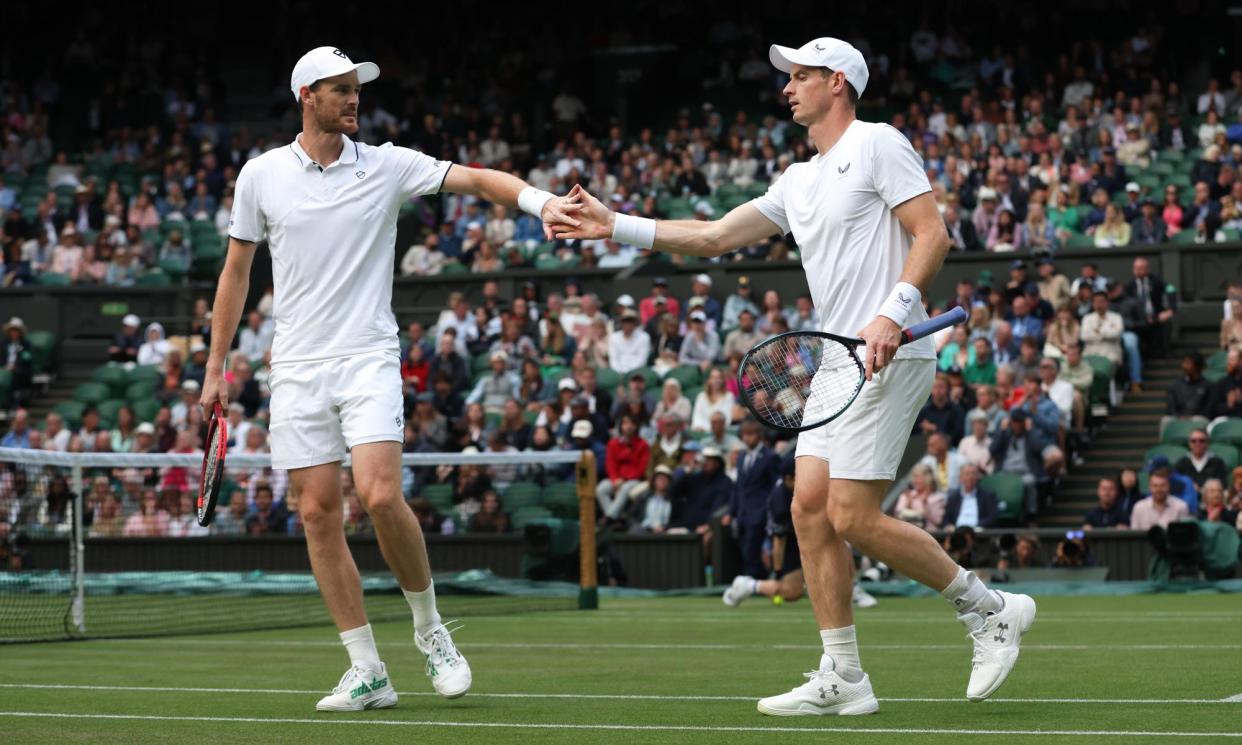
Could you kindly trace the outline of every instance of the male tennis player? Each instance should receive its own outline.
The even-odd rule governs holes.
[[[214,306],[211,353],[201,399],[204,408],[228,401],[223,365],[245,302],[256,242],[267,237],[273,266],[275,332],[270,370],[272,467],[289,470],[291,487],[298,492],[312,570],[352,663],[333,692],[317,703],[320,711],[353,711],[394,706],[398,698],[379,655],[365,612],[359,574],[344,538],[340,468],[347,450],[351,451],[355,487],[373,522],[380,548],[412,608],[417,648],[426,656],[426,671],[438,693],[448,699],[465,695],[472,682],[471,671],[438,615],[423,535],[401,492],[403,413],[397,326],[391,307],[396,221],[400,205],[413,196],[448,191],[520,208],[534,215],[573,223],[575,207],[502,172],[460,167],[390,143],[375,147],[349,139],[357,130],[360,86],[379,77],[375,63],[353,63],[339,48],[319,47],[305,54],[293,68],[290,87],[302,113],[302,132],[287,146],[270,151],[246,163],[238,176],[229,228],[229,247]]]
[[[902,327],[927,319],[920,301],[950,246],[919,157],[904,136],[891,126],[857,121],[854,107],[868,80],[868,68],[858,49],[834,38],[818,38],[797,49],[772,45],[769,59],[791,78],[784,89],[795,122],[807,127],[819,153],[808,162],[792,165],[763,196],[733,210],[717,221],[659,221],[613,213],[578,188],[569,197],[584,200],[580,227],[553,227],[559,237],[612,238],[619,242],[693,256],[712,257],[753,244],[776,232],[793,234],[824,331],[857,335],[866,341],[866,384],[852,406],[838,420],[802,434],[798,440],[793,515],[808,590],[825,651],[807,683],[789,692],[760,700],[758,710],[771,715],[868,714],[879,707],[859,660],[851,604],[853,562],[849,545],[940,592],[952,605],[974,641],[974,658],[966,696],[973,701],[985,700],[1001,686],[1016,662],[1021,636],[1034,621],[1035,605],[1030,597],[991,590],[952,561],[929,534],[912,525],[883,515],[880,502],[894,476],[917,414],[929,393],[935,366],[932,340],[926,339],[898,348]]]

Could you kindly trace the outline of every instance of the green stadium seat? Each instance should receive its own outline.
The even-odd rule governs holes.
[[[1217,443],[1213,442],[1210,446],[1209,450],[1219,456],[1224,463],[1227,470],[1231,471],[1239,465],[1240,461],[1240,455],[1238,447],[1231,444],[1221,442]]]
[[[611,368],[605,367],[599,367],[595,369],[596,377],[596,384],[598,388],[605,391],[612,392],[622,383],[621,375],[616,371]]]
[[[489,354],[482,353],[475,356],[471,359],[471,369],[472,373],[486,372],[490,366]]]
[[[65,423],[66,428],[72,430],[76,430],[80,427],[83,412],[86,408],[86,404],[75,400],[59,402],[53,407],[53,411],[61,416]]]
[[[155,398],[157,389],[156,384],[148,380],[139,380],[127,384],[124,390],[124,396],[126,400],[136,403],[143,400]]]
[[[1169,461],[1170,465],[1174,465],[1179,460],[1188,454],[1189,450],[1185,447],[1172,444],[1159,444],[1147,450],[1144,456],[1144,463],[1148,463],[1154,457],[1164,455]]]
[[[501,492],[501,498],[504,509],[511,513],[524,508],[541,506],[541,490],[537,483],[529,482],[513,482]]]
[[[42,286],[53,286],[51,287],[68,286],[72,283],[69,276],[64,274],[58,273],[48,272],[37,275],[38,283]]]
[[[428,484],[421,489],[420,496],[425,499],[438,511],[442,513],[447,513],[451,511],[453,506],[453,488],[451,484]]]
[[[702,371],[698,366],[692,365],[680,365],[668,372],[664,377],[665,380],[672,379],[676,380],[681,384],[683,391],[689,388],[699,385],[702,381]]]
[[[1184,420],[1180,420],[1174,419],[1167,422],[1162,433],[1160,443],[1165,444],[1176,445],[1185,447],[1192,431],[1203,427],[1202,421]]]
[[[1094,247],[1094,238],[1085,234],[1075,232],[1068,235],[1064,246],[1068,249],[1081,249]]]
[[[95,382],[88,382],[80,385],[76,388],[73,394],[73,399],[88,405],[97,405],[111,397],[109,386]]]
[[[1242,447],[1242,418],[1229,418],[1214,423],[1208,427],[1210,440],[1213,444],[1220,443],[1232,444],[1236,447]]]
[[[562,378],[573,375],[570,367],[561,365],[550,365],[541,367],[541,375],[544,380],[550,382],[559,382]]]
[[[12,384],[12,373],[8,369],[0,368],[0,407],[7,407]]]
[[[533,264],[535,269],[548,270],[554,270],[562,268],[565,264],[561,259],[553,255],[542,255],[535,257]]]
[[[1110,403],[1110,386],[1114,373],[1114,366],[1111,360],[1105,357],[1097,355],[1088,355],[1083,358],[1093,370],[1093,377],[1090,395],[1093,402]]]
[[[159,411],[163,406],[160,401],[152,398],[132,402],[132,408],[134,412],[136,420],[140,422],[153,422]]]
[[[1175,171],[1175,165],[1171,162],[1161,160],[1151,164],[1145,173],[1161,176],[1171,176]]]
[[[529,524],[542,520],[553,518],[552,512],[546,508],[535,506],[530,506],[519,509],[510,513],[512,526],[516,530],[522,530]]]
[[[533,427],[538,419],[541,412],[535,411],[527,410],[523,412],[523,419],[525,422]]]
[[[1226,370],[1227,358],[1227,351],[1223,349],[1214,352],[1206,359],[1206,369],[1223,371]]]
[[[1007,526],[1013,526],[1018,524],[1024,511],[1025,486],[1021,477],[1015,474],[1004,472],[998,472],[987,476],[981,480],[981,485],[993,491],[997,497],[999,513],[999,524]]]
[[[445,275],[465,274],[470,272],[469,267],[468,267],[458,262],[448,262],[442,265],[440,274]]]
[[[121,408],[127,406],[128,402],[123,399],[108,399],[98,404],[96,408],[101,420],[101,426],[108,428],[112,428],[116,426],[118,413]]]
[[[1187,229],[1177,232],[1172,238],[1172,242],[1178,244],[1191,244],[1195,243],[1196,233],[1195,229]]]
[[[145,366],[136,366],[128,370],[128,380],[131,384],[137,382],[143,381],[151,383],[154,386],[159,386],[163,379],[163,375],[157,367],[150,365]]]
[[[166,287],[172,284],[170,277],[161,269],[155,269],[138,275],[135,281],[135,286],[146,287]]]
[[[1159,156],[1159,162],[1178,163],[1188,158],[1192,160],[1198,157],[1198,154],[1191,155],[1172,148],[1165,148],[1160,151]]]
[[[487,427],[489,430],[498,428],[503,420],[500,412],[492,411],[485,412],[485,419]]]
[[[689,400],[692,406],[696,400],[698,395],[702,392],[704,386],[700,385],[696,385],[687,388],[683,388],[683,396]]]
[[[559,517],[570,519],[576,519],[579,515],[579,499],[577,493],[577,485],[573,482],[553,482],[544,487],[542,495],[542,505]]]
[[[53,369],[56,349],[56,335],[49,331],[34,330],[27,333],[26,337],[31,346],[33,368],[38,373],[48,372]]]
[[[130,385],[127,371],[117,363],[108,363],[95,369],[91,376],[94,381],[108,386],[113,396],[118,397],[124,396],[126,389]]]

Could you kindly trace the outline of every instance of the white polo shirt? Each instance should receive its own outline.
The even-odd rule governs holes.
[[[804,163],[792,164],[766,193],[751,202],[759,211],[796,240],[822,331],[853,337],[877,316],[879,309],[899,279],[914,238],[903,227],[892,210],[907,200],[931,190],[922,161],[904,135],[889,125],[855,120],[832,148]],[[936,358],[932,339],[926,338],[901,347],[895,358]],[[906,321],[907,327],[928,319],[923,307],[915,306]]]
[[[397,215],[401,204],[413,196],[438,193],[452,164],[391,143],[376,147],[354,142],[342,135],[344,147],[338,160],[323,169],[311,159],[297,141],[248,161],[238,175],[228,235],[241,241],[256,242],[268,238],[273,267],[275,332],[272,348],[272,364],[338,358],[376,351],[399,351],[396,320],[391,308]]]

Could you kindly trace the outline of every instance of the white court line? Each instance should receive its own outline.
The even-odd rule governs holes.
[[[633,650],[740,650],[751,649],[774,650],[800,650],[819,649],[819,645],[803,644],[750,644],[610,643],[481,642],[460,641],[457,645],[463,648],[494,649],[606,649]],[[340,641],[318,640],[288,640],[253,637],[242,639],[211,639],[165,637],[150,639],[97,639],[88,643],[103,645],[113,643],[149,645],[170,644],[177,646],[316,647],[340,648]],[[1081,651],[1104,650],[1108,651],[1213,650],[1242,649],[1241,644],[1024,644],[1022,651]],[[961,644],[866,644],[866,649],[889,650],[966,650],[970,646],[965,642]]]
[[[320,695],[322,690],[239,688],[131,686],[59,684],[0,683],[0,689],[47,690],[74,690],[140,692],[303,695]],[[522,699],[693,701],[756,701],[760,696],[625,694],[498,693],[470,693],[471,697]],[[988,701],[996,703],[1112,704],[1215,704],[1242,703],[1242,695],[1224,699],[1078,698],[993,698]],[[886,697],[878,700],[893,703],[969,703],[966,698]],[[438,696],[432,691],[398,691],[401,696]]]
[[[1219,737],[1242,738],[1242,732],[1133,731],[1123,730],[1020,730],[937,728],[812,727],[672,725],[480,722],[424,720],[405,720],[318,718],[271,718],[249,717],[145,715],[0,711],[0,717],[29,718],[249,723],[264,724],[362,725],[367,726],[428,727],[537,730],[636,731],[724,733],[814,733],[988,735],[1110,737]]]

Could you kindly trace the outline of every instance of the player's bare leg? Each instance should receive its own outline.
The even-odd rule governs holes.
[[[334,462],[290,471],[290,488],[297,491],[311,565],[321,594],[349,655],[351,664],[332,693],[320,700],[316,708],[321,711],[357,711],[370,708],[386,708],[396,705],[397,697],[377,650],[371,628],[366,619],[359,573],[344,536],[343,498],[340,487],[340,463]]]
[[[465,694],[471,686],[472,676],[468,663],[453,644],[449,630],[441,621],[436,605],[425,541],[420,527],[401,490],[401,444],[393,440],[357,445],[352,450],[354,480],[361,501],[369,513],[384,558],[397,580],[411,608],[414,619],[416,644],[426,658],[426,671],[437,691],[447,698],[456,698]]]

